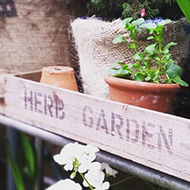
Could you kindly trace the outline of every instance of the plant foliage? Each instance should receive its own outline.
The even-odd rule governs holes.
[[[172,5],[170,4],[176,0],[173,0],[126,0],[89,0],[91,1],[87,3],[87,7],[90,11],[91,14],[95,14],[96,16],[105,17],[103,18],[108,17],[112,18],[115,17],[121,17],[126,18],[130,16],[134,17],[132,18],[137,18],[139,15],[141,9],[144,8],[146,11],[146,15],[149,19],[149,17],[154,17],[154,16],[159,14],[159,11],[162,6],[167,5],[165,4]]]
[[[17,190],[26,190],[24,189],[32,190],[34,189],[37,175],[37,163],[36,154],[35,150],[30,141],[26,135],[22,133],[21,136],[21,149],[19,149],[19,157],[18,162],[15,162],[11,153],[10,146],[8,148],[8,161],[16,186]],[[27,181],[28,183],[28,184],[26,183]]]
[[[170,20],[163,20],[158,22],[152,21],[154,22],[145,22],[143,18],[138,18],[140,19],[135,20],[131,17],[124,19],[125,29],[129,32],[132,43],[128,43],[123,35],[119,35],[112,40],[114,44],[122,43],[126,43],[128,45],[128,49],[132,50],[134,53],[133,58],[135,63],[127,64],[121,62],[117,62],[115,66],[108,70],[108,74],[117,77],[130,79],[138,81],[143,81],[157,83],[176,83],[182,86],[188,86],[188,84],[180,78],[183,72],[182,68],[178,65],[174,64],[174,61],[171,56],[170,49],[173,46],[177,45],[177,43],[171,42],[164,46],[163,45],[163,29],[164,25],[170,22]],[[151,42],[150,44],[145,47],[143,51],[139,51],[138,45],[136,41],[136,36],[143,28],[147,30],[148,34],[147,40]]]
[[[189,11],[190,7],[190,0],[177,0],[177,2],[182,11],[186,17],[189,23],[190,23],[190,9]]]

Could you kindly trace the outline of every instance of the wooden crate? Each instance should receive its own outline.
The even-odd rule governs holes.
[[[39,83],[41,73],[38,71],[32,73],[17,75],[10,75],[6,76],[5,87],[5,102],[6,106],[5,111],[6,115],[16,119],[63,136],[85,143],[95,145],[101,149],[122,157],[185,180],[190,182],[190,120],[174,116],[132,106],[79,93]]]

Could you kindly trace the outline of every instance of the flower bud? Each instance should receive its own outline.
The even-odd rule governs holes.
[[[141,17],[144,17],[146,14],[145,9],[143,8],[140,13],[141,13]]]

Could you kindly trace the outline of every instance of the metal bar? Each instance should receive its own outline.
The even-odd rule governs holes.
[[[13,160],[17,162],[18,161],[18,157],[19,141],[19,132],[13,128],[8,127],[7,130],[7,135],[10,147],[11,157],[12,155]],[[7,164],[7,189],[10,190],[15,190],[17,189],[16,186],[11,170],[10,166],[11,165]]]
[[[116,156],[106,152],[101,152],[101,153],[97,155],[97,159],[102,162],[106,162],[107,163],[113,167],[120,170],[128,173],[135,176],[153,183],[166,188],[168,189],[177,190],[189,190],[190,188],[190,183],[185,181],[156,170],[146,167],[140,164],[135,163],[129,160],[124,159],[120,157]]]
[[[38,169],[37,178],[35,186],[35,190],[39,190],[43,189],[43,152],[44,144],[42,140],[40,138],[36,137],[35,138],[35,146],[37,158],[37,165]]]
[[[110,164],[111,166],[123,171],[134,175],[153,183],[169,189],[176,190],[190,190],[190,183],[185,181],[166,174],[158,171],[139,164],[133,162],[129,160],[125,159],[119,157],[103,151],[99,151],[101,152],[97,155],[97,160]],[[54,134],[27,124],[11,119],[2,115],[0,115],[0,123],[6,126],[9,126],[29,134],[36,136],[59,146],[63,146],[66,144],[74,142],[73,140],[63,137]]]

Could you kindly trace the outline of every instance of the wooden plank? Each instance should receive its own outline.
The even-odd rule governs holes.
[[[85,143],[93,144],[101,149],[144,165],[166,173],[172,175],[190,182],[190,120],[174,116],[140,108],[99,98],[94,97],[71,91],[42,84],[32,81],[12,76],[7,76],[5,88],[6,90],[5,98],[6,106],[6,114],[11,117],[24,122],[66,137]]]

